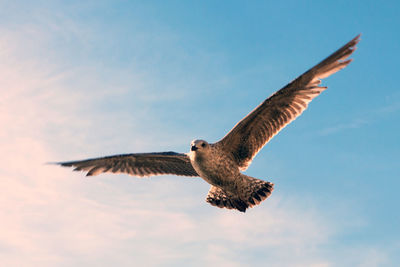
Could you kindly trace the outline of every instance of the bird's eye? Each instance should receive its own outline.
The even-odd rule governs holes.
[[[202,143],[201,146],[204,147],[207,145],[204,143]]]

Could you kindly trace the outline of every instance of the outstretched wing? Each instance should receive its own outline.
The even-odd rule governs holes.
[[[309,102],[327,88],[319,86],[322,79],[327,77],[347,66],[351,61],[348,57],[355,51],[360,35],[359,35],[321,62],[278,91],[268,98],[243,119],[222,139],[217,144],[225,151],[232,154],[237,162],[240,169],[245,171],[254,157],[265,144],[284,127],[291,122],[303,112],[307,107]]]
[[[198,175],[191,165],[189,157],[185,154],[172,152],[161,152],[159,153],[142,153],[117,155],[99,158],[90,159],[78,161],[63,162],[55,163],[62,166],[69,167],[75,167],[74,171],[86,171],[88,176],[96,175],[100,173],[110,172],[113,173],[125,173],[130,175],[142,177],[144,176],[163,175],[170,174],[184,176],[198,176]]]

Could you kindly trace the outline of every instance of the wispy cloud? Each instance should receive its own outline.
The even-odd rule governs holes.
[[[331,127],[326,128],[319,131],[319,134],[322,135],[327,135],[335,133],[346,130],[353,129],[357,129],[369,123],[369,121],[365,119],[357,119],[347,123],[338,124]]]
[[[319,135],[328,135],[336,133],[347,130],[358,129],[370,125],[372,125],[377,122],[392,114],[397,113],[400,109],[400,104],[398,94],[394,94],[387,97],[387,104],[383,105],[384,106],[376,107],[372,108],[363,114],[361,115],[355,116],[355,118],[345,121],[347,122],[337,124],[330,127],[325,128],[319,131]]]
[[[380,108],[376,110],[377,113],[382,114],[386,114],[395,113],[399,111],[400,111],[400,98],[399,94],[395,94],[388,97],[389,100],[387,105]]]

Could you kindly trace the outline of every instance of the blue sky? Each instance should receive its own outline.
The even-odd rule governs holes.
[[[187,266],[357,266],[398,266],[400,259],[399,201],[400,145],[398,139],[400,127],[400,92],[397,83],[400,35],[399,3],[395,1],[300,1],[273,2],[256,1],[92,1],[0,1],[0,127],[0,145],[2,149],[0,199],[0,262],[6,266],[38,265],[43,266]],[[275,183],[275,190],[269,199],[244,214],[212,207],[204,201],[209,187],[202,179],[167,176],[140,179],[123,175],[101,175],[87,180],[83,174],[43,163],[131,152],[168,151],[188,152],[191,140],[200,138],[213,142],[217,141],[260,102],[358,34],[363,34],[353,61],[346,69],[322,81],[329,88],[313,101],[303,115],[277,135],[256,157],[246,174]]]

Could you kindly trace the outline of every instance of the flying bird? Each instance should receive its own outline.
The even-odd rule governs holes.
[[[115,173],[124,173],[139,177],[159,175],[172,175],[200,177],[212,185],[205,200],[210,204],[221,208],[234,209],[244,212],[269,197],[273,190],[274,183],[251,177],[240,172],[246,170],[256,155],[264,145],[282,129],[300,115],[307,107],[310,101],[328,88],[320,85],[322,79],[331,75],[347,66],[353,60],[348,58],[355,50],[360,38],[360,34],[321,62],[313,67],[265,100],[238,123],[222,139],[215,143],[209,143],[204,140],[195,140],[191,142],[189,153],[164,152],[152,153],[140,153],[116,155],[90,159],[56,163],[62,166],[73,167],[75,171],[85,171],[90,176],[108,172]]]

